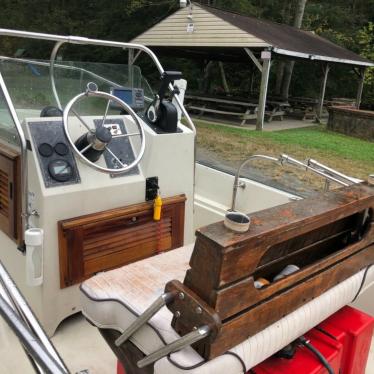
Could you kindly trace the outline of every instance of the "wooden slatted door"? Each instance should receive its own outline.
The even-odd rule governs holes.
[[[153,221],[153,202],[143,203],[97,213],[58,222],[60,262],[60,282],[61,288],[67,287],[80,282],[98,272],[118,267],[183,245],[184,229],[184,216],[185,194],[164,199],[162,210],[162,217],[160,221]]]
[[[19,164],[20,157],[18,153],[5,145],[0,143],[0,230],[14,240],[19,239],[20,235],[20,224],[21,220],[19,195],[20,183],[19,168],[20,162]]]

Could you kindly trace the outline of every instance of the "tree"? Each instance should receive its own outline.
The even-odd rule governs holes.
[[[291,81],[293,69],[294,67],[295,61],[290,61],[285,63],[283,68],[283,72],[279,72],[282,76],[281,95],[284,100],[287,100],[289,95],[289,89]],[[298,0],[296,8],[293,26],[300,29],[301,28],[307,0]]]

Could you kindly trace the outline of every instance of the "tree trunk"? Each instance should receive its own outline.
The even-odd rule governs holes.
[[[204,75],[203,82],[202,87],[203,85],[203,93],[208,93],[210,88],[211,78],[211,73],[213,65],[213,61],[209,61],[206,66],[204,70]]]
[[[303,18],[306,4],[307,0],[298,0],[294,21],[294,27],[301,28]]]
[[[291,81],[293,69],[294,67],[295,61],[290,61],[286,63],[284,69],[283,79],[281,91],[281,96],[283,100],[288,100],[289,94],[289,89]]]
[[[295,62],[291,61],[285,64],[284,75],[282,85],[281,94],[283,99],[287,101],[289,94],[289,89],[291,81],[292,75],[293,70]],[[293,26],[297,28],[301,28],[303,18],[306,4],[308,0],[298,0],[295,14]]]
[[[220,60],[219,65],[219,66],[221,77],[222,82],[225,93],[228,94],[230,93],[230,90],[227,82],[226,75],[224,69],[223,63]]]
[[[284,75],[284,70],[285,62],[279,60],[277,65],[276,76],[276,77],[275,95],[279,96],[281,95],[281,91],[282,83]]]

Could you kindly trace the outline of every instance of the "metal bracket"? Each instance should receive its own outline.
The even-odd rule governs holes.
[[[204,325],[195,329],[191,332],[169,344],[168,344],[143,358],[142,360],[138,361],[137,366],[141,368],[153,363],[161,358],[203,339],[208,336],[211,330],[209,326]],[[184,294],[173,292],[166,292],[156,299],[133,323],[125,330],[121,336],[116,339],[115,344],[118,347],[124,343],[138,330],[144,325],[164,306],[170,303],[177,298],[182,299],[184,298]]]
[[[191,332],[171,343],[150,354],[136,363],[139,368],[142,368],[159,360],[159,359],[179,350],[187,346],[189,346],[203,339],[209,335],[210,331],[209,326],[204,325]]]
[[[132,335],[152,318],[161,308],[174,299],[175,294],[171,293],[164,293],[151,304],[132,324],[125,330],[121,336],[116,339],[115,344],[118,347],[128,340]]]

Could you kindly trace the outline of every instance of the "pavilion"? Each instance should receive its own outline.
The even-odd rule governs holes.
[[[290,26],[252,17],[242,15],[191,2],[190,6],[178,10],[135,38],[131,42],[146,45],[156,52],[185,58],[225,61],[246,61],[250,59],[261,73],[261,82],[256,127],[259,131],[263,128],[269,76],[272,59],[280,57],[292,60],[300,59],[317,61],[323,64],[323,70],[324,74],[318,103],[318,113],[322,112],[327,80],[331,64],[345,64],[351,67],[357,73],[359,80],[355,107],[359,108],[363,89],[365,69],[374,65],[374,63],[313,33]],[[129,60],[130,65],[134,63],[137,56],[130,55]]]

